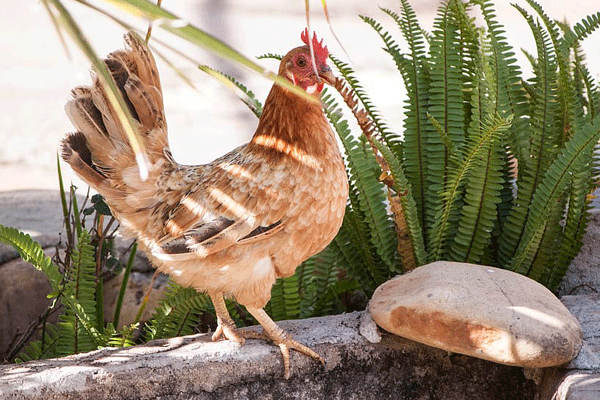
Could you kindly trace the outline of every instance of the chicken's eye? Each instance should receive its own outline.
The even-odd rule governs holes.
[[[299,57],[296,62],[297,66],[301,68],[302,68],[306,67],[307,63],[306,59],[303,57]]]

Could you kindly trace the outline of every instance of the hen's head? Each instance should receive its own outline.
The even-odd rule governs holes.
[[[311,60],[311,54],[308,39],[308,29],[301,33],[301,38],[306,45],[293,49],[282,58],[279,70],[279,75],[288,79],[295,85],[300,87],[310,94],[320,93],[323,89],[324,83],[333,85],[335,81],[335,77],[327,63],[329,53],[326,46],[323,46],[322,39],[319,43],[315,33],[313,37],[312,42],[315,57],[316,71]]]

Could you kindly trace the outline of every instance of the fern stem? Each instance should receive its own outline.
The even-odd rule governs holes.
[[[67,244],[66,249],[66,253],[65,260],[66,268],[68,269],[70,262],[70,254],[73,247],[73,236],[69,217],[70,215],[69,210],[67,204],[60,162],[60,158],[57,153],[57,168],[59,184],[59,188],[62,208],[63,212],[63,222],[65,227]]]
[[[136,324],[140,322],[142,315],[149,300],[149,298],[154,286],[154,283],[159,274],[160,273],[157,269],[153,275],[151,282],[146,292],[135,319],[134,324]]]

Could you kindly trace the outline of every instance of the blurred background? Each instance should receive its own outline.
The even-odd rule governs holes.
[[[72,87],[90,83],[89,63],[74,45],[67,41],[68,53],[63,47],[43,5],[37,0],[4,1],[0,46],[0,191],[27,189],[57,189],[56,156],[61,137],[73,129],[63,110]],[[162,60],[158,60],[163,87],[171,148],[177,161],[188,164],[205,163],[249,140],[258,121],[228,88],[197,69],[195,65],[165,50],[164,54],[191,79],[195,88],[190,87]],[[359,18],[359,14],[376,18],[401,42],[399,33],[390,18],[379,10],[379,6],[399,11],[398,1],[327,0],[334,30],[348,53],[349,61],[333,36],[322,12],[321,1],[311,0],[311,28],[323,37],[331,52],[351,64],[374,104],[378,107],[393,130],[402,132],[403,85],[390,57],[381,48],[382,44],[376,33]],[[269,52],[281,55],[301,44],[299,35],[306,25],[304,1],[232,0],[163,0],[162,7],[187,20],[224,41],[250,58]],[[105,17],[73,1],[63,0],[100,57],[123,46],[123,29]],[[271,81],[199,50],[156,28],[152,35],[173,44],[199,63],[206,64],[235,77],[251,89],[263,102],[271,86]],[[506,28],[510,45],[535,53],[534,42],[526,22],[507,0],[496,0],[497,17]],[[538,0],[552,18],[576,23],[586,16],[600,10],[600,4],[594,1],[568,2],[557,0]],[[589,69],[597,80],[600,75],[600,31],[582,42],[587,53]],[[412,0],[412,4],[424,29],[430,32],[439,0]],[[107,7],[112,12],[145,31],[146,23],[129,17],[122,11]],[[72,181],[81,188],[87,188],[63,163],[65,185]],[[259,60],[259,64],[276,71],[278,66],[276,60]],[[523,55],[518,52],[521,67],[527,64]],[[524,0],[515,0],[517,4],[529,9]]]

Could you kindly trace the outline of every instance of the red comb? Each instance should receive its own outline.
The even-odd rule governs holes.
[[[316,33],[313,33],[312,45],[314,50],[315,56],[320,63],[326,63],[329,53],[327,47],[323,45],[323,39],[319,42],[317,38]],[[309,45],[308,38],[308,27],[301,34],[301,40],[307,45]]]

